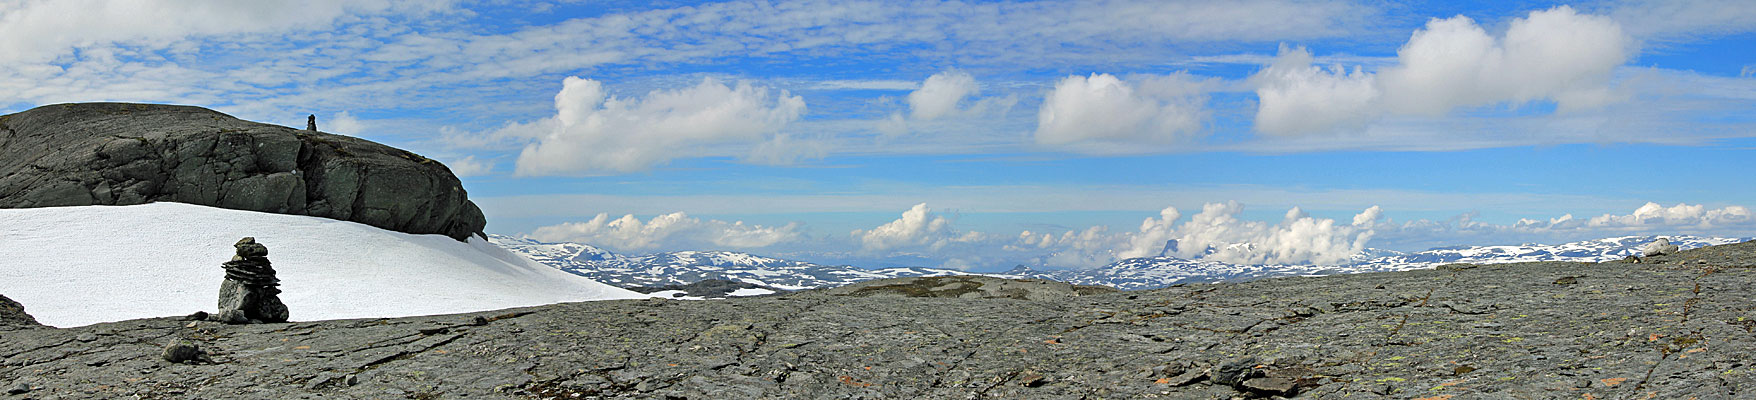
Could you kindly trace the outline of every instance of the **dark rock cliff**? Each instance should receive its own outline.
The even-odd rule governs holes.
[[[126,205],[170,201],[235,209],[322,217],[359,222],[386,229],[418,234],[442,234],[460,240],[480,234],[486,222],[480,210],[469,200],[458,179],[445,165],[417,154],[357,138],[246,121],[200,107],[117,103],[54,104],[0,117],[0,208],[94,205]]]
[[[864,286],[869,295],[815,289],[778,296],[711,301],[634,300],[575,303],[455,315],[234,326],[175,318],[144,319],[66,329],[39,328],[0,332],[0,386],[20,391],[14,398],[59,399],[112,398],[189,399],[237,398],[846,399],[1236,399],[1241,398],[1454,399],[1756,399],[1756,310],[1750,292],[1756,285],[1756,242],[1699,249],[1628,263],[1536,263],[1497,265],[1451,265],[1432,270],[1260,280],[1242,283],[1183,285],[1158,290],[1062,296],[1011,296],[1010,290],[1053,286],[1034,282],[903,280]],[[207,357],[173,365],[163,349],[195,347]]]
[[[41,326],[32,316],[25,312],[22,305],[0,294],[0,330],[4,330],[12,328],[33,327],[37,327]]]

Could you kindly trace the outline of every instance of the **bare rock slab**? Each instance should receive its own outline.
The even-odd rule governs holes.
[[[415,234],[442,234],[461,240],[481,233],[486,221],[478,207],[469,200],[457,177],[445,165],[414,153],[357,138],[246,121],[201,107],[126,103],[81,103],[50,105],[0,117],[0,208],[100,205],[128,205],[170,201],[234,209],[321,217],[358,222],[381,228]]]

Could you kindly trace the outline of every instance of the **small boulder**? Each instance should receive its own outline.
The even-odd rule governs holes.
[[[1662,255],[1674,254],[1679,250],[1678,246],[1671,244],[1667,238],[1660,238],[1655,241],[1646,245],[1642,249],[1642,257],[1648,257]]]
[[[1216,384],[1238,387],[1247,380],[1256,377],[1257,370],[1255,368],[1257,361],[1253,356],[1241,359],[1235,360],[1221,364],[1213,368],[1210,373],[1210,380]]]
[[[163,350],[161,357],[167,361],[174,363],[191,363],[199,361],[205,358],[205,352],[197,345],[193,342],[182,340],[178,340],[167,345]]]
[[[1157,382],[1169,385],[1173,387],[1179,387],[1188,385],[1199,381],[1208,377],[1209,371],[1201,369],[1190,369],[1175,376],[1159,379]]]
[[[1279,377],[1259,377],[1249,379],[1244,381],[1240,384],[1240,388],[1250,392],[1281,396],[1290,395],[1296,390],[1296,382],[1292,380]]]

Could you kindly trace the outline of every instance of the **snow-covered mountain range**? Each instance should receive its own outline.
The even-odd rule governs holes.
[[[1240,265],[1199,258],[1189,259],[1165,256],[1124,259],[1101,267],[1086,269],[1035,269],[1023,266],[1001,273],[983,274],[1011,278],[1040,278],[1080,284],[1110,286],[1128,290],[1151,289],[1183,283],[1234,281],[1281,276],[1310,275],[1396,271],[1429,268],[1448,263],[1505,263],[1539,261],[1598,262],[1619,259],[1639,253],[1641,247],[1661,236],[1625,236],[1552,245],[1538,244],[1445,247],[1409,253],[1367,248],[1344,265]],[[706,279],[724,279],[790,290],[839,286],[870,279],[968,274],[957,270],[928,268],[890,268],[870,270],[849,266],[831,266],[724,251],[685,251],[628,257],[580,243],[550,243],[490,234],[491,242],[542,263],[598,281],[624,287],[647,287],[689,283]],[[1663,236],[1682,249],[1741,242],[1756,239],[1685,236]]]
[[[1732,244],[1756,239],[1756,237],[1728,238],[1681,235],[1663,236],[1626,236],[1574,242],[1555,245],[1532,244],[1487,246],[1461,246],[1437,248],[1420,252],[1390,254],[1365,260],[1359,264],[1394,266],[1404,265],[1429,266],[1448,263],[1499,263],[1547,261],[1598,262],[1620,259],[1640,253],[1642,247],[1662,237],[1684,250],[1714,245]]]
[[[1056,280],[1079,284],[1105,285],[1130,290],[1158,288],[1181,283],[1236,281],[1281,276],[1310,275],[1396,271],[1430,268],[1443,264],[1460,263],[1488,264],[1545,261],[1596,262],[1615,260],[1638,254],[1643,246],[1656,240],[1662,236],[1625,236],[1552,245],[1538,244],[1445,247],[1409,253],[1378,249],[1368,249],[1352,257],[1352,262],[1341,265],[1239,265],[1200,259],[1186,259],[1166,256],[1124,259],[1099,268],[1058,270],[1038,270],[1020,266],[1003,275]],[[1745,242],[1756,238],[1725,238],[1676,235],[1664,236],[1681,249]]]
[[[625,256],[582,243],[550,243],[499,235],[488,235],[491,242],[542,263],[601,282],[622,287],[649,287],[686,284],[708,279],[718,279],[750,283],[779,289],[790,290],[840,286],[866,280],[885,278],[966,274],[961,271],[946,269],[903,267],[868,270],[850,266],[832,266],[725,251],[685,251],[633,256]]]

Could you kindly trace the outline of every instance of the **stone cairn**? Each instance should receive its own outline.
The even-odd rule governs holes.
[[[287,322],[289,316],[288,309],[277,296],[281,291],[276,287],[280,284],[267,257],[268,251],[266,247],[256,242],[253,237],[245,237],[235,244],[236,255],[222,266],[227,273],[220,289],[217,313],[214,320],[230,324]]]
[[[317,131],[316,123],[316,119],[314,114],[308,116],[308,120],[307,131]]]

